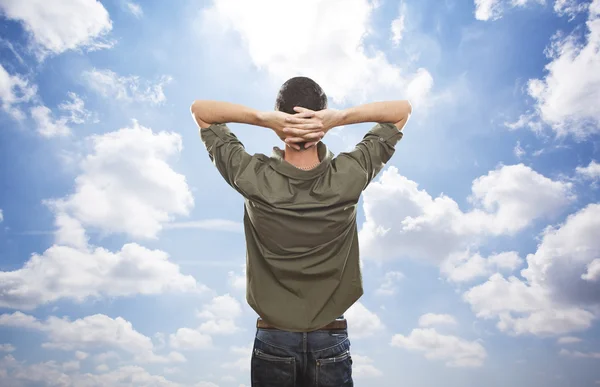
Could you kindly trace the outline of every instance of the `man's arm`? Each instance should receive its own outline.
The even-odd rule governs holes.
[[[207,128],[211,125],[217,123],[242,123],[260,126],[264,123],[261,119],[259,111],[246,106],[227,102],[203,100],[195,100],[191,107],[191,112],[199,126],[203,129]]]
[[[395,125],[398,130],[402,130],[406,123],[412,112],[412,107],[409,101],[405,100],[393,101],[377,102],[365,104],[340,111],[336,126],[348,125],[352,124],[369,122],[382,123],[391,123]]]

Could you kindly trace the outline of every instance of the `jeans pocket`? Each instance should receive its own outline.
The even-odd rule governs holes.
[[[335,356],[319,359],[316,360],[316,387],[353,387],[352,372],[352,358],[348,349],[343,352]]]
[[[295,357],[285,357],[273,355],[265,352],[255,347],[251,361],[251,373],[252,387],[295,387],[296,371]]]

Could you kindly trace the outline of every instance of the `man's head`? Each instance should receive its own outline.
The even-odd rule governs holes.
[[[289,114],[297,114],[293,107],[300,106],[315,111],[322,110],[327,108],[327,97],[322,88],[316,82],[309,78],[305,77],[294,77],[285,82],[281,87],[278,93],[275,105],[275,109]],[[301,150],[304,150],[304,143],[299,143]]]

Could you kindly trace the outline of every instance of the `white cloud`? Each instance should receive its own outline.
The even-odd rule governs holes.
[[[586,273],[582,274],[581,278],[587,281],[599,281],[600,279],[600,258],[597,258],[587,264],[586,267]]]
[[[61,364],[55,361],[51,361],[27,365],[9,355],[0,360],[0,374],[0,384],[10,386],[28,386],[32,383],[37,386],[47,386],[68,387],[72,386],[95,387],[182,387],[182,385],[168,380],[161,376],[151,374],[141,366],[123,366],[111,371],[105,364],[99,370],[102,374],[82,373],[64,373],[75,369],[65,370],[65,367],[73,366],[66,363]]]
[[[48,342],[42,343],[42,347],[70,351],[85,349],[110,348],[126,352],[134,356],[136,361],[143,362],[157,362],[186,361],[179,354],[171,353],[167,357],[155,354],[151,339],[134,330],[131,323],[120,317],[114,319],[102,314],[98,314],[71,321],[67,318],[49,317],[45,321],[41,321],[31,316],[18,312],[0,315],[0,325],[40,331],[46,334]]]
[[[352,369],[352,373],[353,377],[359,379],[379,377],[383,375],[383,374],[379,369],[375,367],[374,362],[371,358],[361,355],[357,354],[353,354],[352,357],[353,362]]]
[[[513,152],[518,159],[521,159],[525,154],[526,156],[526,152],[521,146],[520,141],[517,141],[517,143],[514,148],[513,151]]]
[[[37,87],[34,85],[30,85],[27,80],[18,75],[12,75],[8,73],[4,67],[0,63],[0,100],[3,110],[17,120],[21,120],[25,118],[25,114],[19,109],[18,105],[25,102],[31,101],[35,96],[37,92]]]
[[[81,251],[85,251],[88,246],[88,237],[85,230],[79,221],[64,213],[60,213],[55,215],[55,224],[57,228],[55,232],[55,241],[58,245],[74,247]]]
[[[309,2],[281,2],[274,0],[259,0],[251,2],[240,0],[214,0],[211,6],[202,11],[202,20],[198,22],[204,34],[209,35],[211,40],[230,32],[240,39],[240,43],[248,53],[252,64],[270,75],[275,82],[282,82],[295,75],[307,75],[320,84],[335,103],[360,102],[375,95],[382,96],[405,95],[416,104],[420,103],[431,87],[433,82],[430,73],[423,69],[416,73],[405,73],[398,67],[390,63],[383,52],[365,45],[364,40],[372,30],[370,23],[375,4],[367,0],[351,0],[344,2],[317,0]],[[416,79],[417,87],[408,87]],[[295,17],[289,17],[291,8]],[[280,33],[273,34],[274,29]]]
[[[244,264],[240,273],[236,273],[233,271],[228,272],[229,281],[229,285],[234,289],[240,291],[246,292],[246,268]]]
[[[131,14],[137,18],[141,18],[143,15],[143,11],[142,7],[138,4],[131,1],[127,1],[126,4],[127,9]]]
[[[209,302],[203,306],[202,310],[198,313],[198,317],[205,320],[196,329],[188,328],[179,328],[176,333],[170,335],[170,347],[182,349],[191,350],[208,348],[212,346],[212,339],[211,335],[229,335],[235,333],[241,329],[235,324],[235,319],[241,315],[242,311],[241,303],[228,294],[215,297]]]
[[[0,223],[4,221],[4,218],[3,211],[4,210],[0,209]]]
[[[42,104],[31,108],[29,112],[36,123],[38,132],[45,137],[67,136],[71,134],[71,129],[68,124],[70,123],[77,124],[81,124],[91,120],[95,116],[85,108],[84,102],[76,93],[70,92],[68,94],[70,101],[65,101],[57,107],[67,115],[62,115],[58,118],[54,118],[52,110]]]
[[[253,347],[253,342],[248,345],[244,346],[232,346],[229,351],[238,359],[234,360],[236,361],[223,363],[222,367],[226,369],[232,369],[242,371],[250,371],[251,367],[251,358]]]
[[[383,281],[380,286],[376,291],[376,294],[380,295],[389,296],[396,294],[397,290],[398,290],[397,283],[404,279],[405,277],[403,273],[395,271],[391,271],[386,273]]]
[[[517,252],[512,251],[492,255],[484,259],[479,253],[471,254],[468,250],[463,252],[450,254],[448,258],[440,265],[441,272],[445,274],[450,281],[457,282],[468,282],[480,277],[488,276],[497,271],[503,271],[512,272],[523,263]]]
[[[570,15],[568,16],[573,17],[578,13],[586,11],[588,7],[588,3],[584,2],[579,2],[576,0],[556,0],[554,5],[554,9],[557,14],[562,15]]]
[[[460,252],[481,241],[482,237],[496,235],[512,235],[530,225],[537,219],[550,217],[557,214],[574,199],[571,183],[552,180],[519,163],[518,165],[502,166],[474,180],[470,200],[474,208],[464,213],[454,200],[444,195],[433,198],[424,190],[419,190],[416,183],[399,174],[397,168],[391,166],[381,173],[381,177],[370,184],[363,194],[365,220],[359,234],[361,247],[366,258],[382,260],[397,257],[400,251],[402,256],[422,259],[440,264],[452,253]]]
[[[70,101],[65,101],[58,105],[59,109],[68,113],[68,117],[65,118],[70,122],[76,124],[81,124],[85,123],[94,119],[94,115],[89,111],[85,108],[85,104],[83,100],[75,92],[70,92],[67,94]]]
[[[344,314],[344,316],[348,322],[348,329],[351,336],[357,339],[368,337],[378,333],[384,330],[384,325],[376,314],[369,310],[360,302],[355,302]]]
[[[221,319],[236,318],[241,315],[242,311],[240,303],[234,298],[228,294],[215,297],[207,304],[203,308],[198,314],[199,317],[209,319]]]
[[[242,307],[239,301],[228,294],[221,296],[216,296],[208,304],[204,305],[202,311],[198,312],[198,317],[208,320],[201,324],[198,328],[199,331],[210,334],[217,334],[226,335],[235,333],[241,329],[236,324],[234,320],[242,314]]]
[[[175,349],[188,350],[204,349],[212,347],[212,339],[210,335],[202,333],[197,330],[192,329],[188,328],[179,328],[176,333],[170,335],[170,346]]]
[[[574,351],[563,349],[561,349],[559,353],[561,356],[565,356],[577,358],[583,358],[600,359],[600,352],[588,352]]]
[[[496,20],[501,18],[506,8],[515,7],[523,7],[532,3],[544,4],[546,0],[475,0],[475,16],[477,20],[487,21],[490,20]]]
[[[172,78],[168,76],[163,76],[155,83],[145,80],[140,79],[140,77],[132,75],[128,76],[121,76],[110,70],[106,69],[103,70],[93,69],[89,71],[85,71],[82,75],[91,89],[105,97],[120,101],[129,102],[145,102],[155,105],[159,105],[165,102],[166,98],[163,88],[171,82]]]
[[[61,117],[57,119],[54,118],[51,110],[45,106],[41,105],[31,108],[30,112],[32,117],[36,123],[38,128],[38,131],[42,136],[47,137],[66,136],[72,133],[67,124],[68,120],[67,117]]]
[[[79,221],[85,226],[95,227],[107,233],[123,232],[137,238],[155,238],[165,223],[172,220],[174,215],[187,215],[193,204],[193,198],[184,176],[174,171],[167,162],[170,157],[180,152],[182,147],[180,134],[164,132],[155,133],[134,121],[132,127],[101,135],[92,136],[88,139],[92,145],[92,151],[80,162],[81,172],[75,180],[75,193],[58,200],[48,201],[57,213],[64,213]]]
[[[15,351],[16,349],[13,345],[9,344],[0,344],[0,352],[7,352],[9,353]]]
[[[35,50],[42,57],[48,54],[59,54],[65,51],[81,48],[92,50],[111,47],[114,43],[104,40],[105,35],[109,33],[112,28],[112,23],[108,13],[99,0],[57,0],[50,2],[42,0],[30,0],[26,2],[7,0],[0,0],[0,9],[7,18],[22,22],[23,26],[29,33]]]
[[[560,337],[557,341],[558,344],[573,344],[581,342],[583,340],[577,337],[570,336],[566,336],[564,337]]]
[[[403,37],[403,33],[405,28],[405,16],[404,14],[400,14],[397,18],[392,21],[391,26],[392,37],[392,41],[395,45],[399,45]]]
[[[455,336],[447,335],[442,335],[432,328],[424,329],[413,329],[409,336],[405,336],[398,334],[392,336],[391,345],[412,351],[423,352],[428,360],[443,360],[447,366],[454,367],[478,367],[482,365],[487,355],[485,348],[479,343],[475,341],[468,341]]]
[[[76,351],[75,354],[76,359],[80,360],[84,360],[89,357],[89,354],[85,352],[81,351]]]
[[[90,297],[102,297],[129,296],[137,294],[157,294],[169,291],[192,292],[206,291],[206,287],[197,283],[192,276],[182,274],[177,265],[169,262],[167,253],[159,250],[150,250],[134,243],[123,245],[121,250],[115,253],[99,247],[88,251],[66,246],[53,245],[41,255],[34,254],[20,270],[0,272],[0,307],[30,309],[62,298],[66,298],[81,302]]]
[[[581,44],[575,34],[568,35],[558,34],[553,38],[553,42],[546,52],[548,57],[551,61],[544,67],[547,73],[543,79],[530,79],[528,83],[528,93],[535,101],[536,112],[540,119],[554,130],[559,137],[569,134],[581,139],[600,132],[600,111],[597,107],[600,96],[600,73],[597,69],[600,65],[600,0],[596,0],[589,5],[589,17],[587,23],[587,32],[585,44]]]
[[[588,165],[587,167],[576,167],[576,174],[584,178],[592,180],[596,180],[600,179],[600,163],[599,163],[594,160],[592,160]]]
[[[422,315],[419,319],[418,323],[419,327],[428,327],[436,325],[457,325],[456,319],[452,316],[448,314],[440,314],[429,313]]]

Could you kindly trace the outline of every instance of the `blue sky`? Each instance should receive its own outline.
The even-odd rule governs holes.
[[[599,185],[600,81],[600,1],[538,0],[390,1],[376,0],[288,2],[227,0],[165,2],[72,0],[16,2],[1,0],[0,63],[0,384],[13,386],[249,386],[249,356],[256,315],[244,302],[245,245],[241,227],[244,200],[222,180],[207,156],[188,111],[193,99],[225,100],[271,111],[278,86],[293,75],[310,76],[323,86],[334,109],[385,99],[410,99],[415,111],[393,158],[362,196],[358,217],[365,295],[348,312],[356,386],[455,386],[595,386],[600,382],[597,364],[600,359],[600,222]],[[263,128],[232,124],[232,129],[251,153],[271,153],[279,138]],[[323,140],[335,154],[356,144],[372,125],[364,124],[333,129]]]

